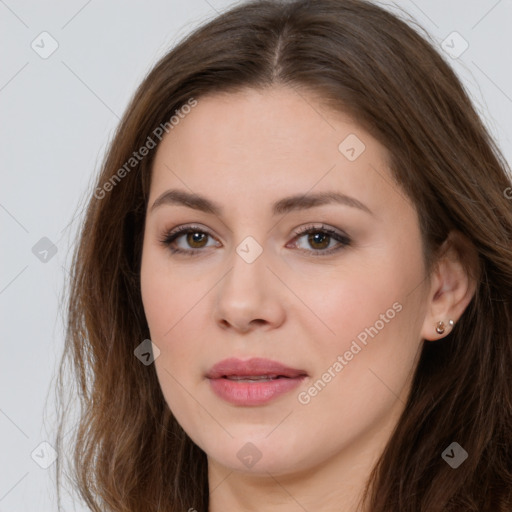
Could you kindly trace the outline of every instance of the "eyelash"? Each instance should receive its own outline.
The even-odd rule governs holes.
[[[313,257],[330,255],[350,245],[352,241],[349,237],[323,225],[319,227],[315,226],[307,226],[299,229],[295,232],[293,240],[298,239],[305,235],[321,233],[329,236],[333,239],[337,241],[340,245],[334,247],[326,250],[314,250],[298,249],[310,253]],[[172,247],[173,242],[179,237],[189,233],[200,233],[205,234],[212,238],[214,238],[209,232],[198,226],[190,225],[186,225],[166,232],[160,242],[174,254],[184,254],[190,256],[198,256],[203,249],[194,249],[186,250],[179,248]]]

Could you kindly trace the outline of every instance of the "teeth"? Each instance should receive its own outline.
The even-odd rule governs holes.
[[[227,376],[226,378],[230,380],[234,380],[238,381],[247,382],[266,381],[273,380],[280,377],[277,375],[266,375],[264,376]]]

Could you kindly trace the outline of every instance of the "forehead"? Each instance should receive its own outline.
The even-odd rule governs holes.
[[[263,158],[288,158],[311,155],[317,160],[320,152],[327,158],[339,155],[338,144],[350,134],[356,132],[361,140],[373,146],[378,144],[346,114],[330,110],[321,104],[316,96],[287,87],[280,86],[261,90],[247,89],[237,92],[212,94],[197,99],[197,105],[187,113],[164,139],[161,148],[171,148],[191,158],[204,156],[203,148],[210,150],[209,159],[217,159],[220,153],[242,160],[257,155]],[[212,152],[213,146],[217,150]]]
[[[159,145],[153,167],[151,194],[153,198],[167,188],[178,186],[188,188],[195,192],[219,195],[226,192],[226,188],[251,195],[251,200],[260,194],[271,195],[275,192],[282,196],[297,193],[304,193],[313,188],[317,191],[335,189],[340,192],[356,191],[363,196],[379,192],[383,185],[383,180],[392,181],[386,162],[388,156],[384,147],[349,116],[327,108],[314,96],[286,87],[274,87],[263,90],[247,89],[239,92],[214,94],[198,98],[196,106],[180,119]]]

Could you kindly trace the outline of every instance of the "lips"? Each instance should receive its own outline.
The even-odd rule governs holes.
[[[301,369],[297,369],[286,366],[276,361],[263,358],[252,358],[246,361],[235,358],[230,358],[221,361],[213,366],[205,377],[212,379],[226,378],[230,380],[255,380],[253,381],[286,378],[294,378],[307,376],[307,372]]]
[[[226,402],[239,407],[263,406],[283,395],[288,394],[300,385],[308,375],[304,370],[292,368],[272,360],[260,358],[254,358],[244,361],[233,357],[219,362],[211,368],[206,376],[213,392],[219,397]]]

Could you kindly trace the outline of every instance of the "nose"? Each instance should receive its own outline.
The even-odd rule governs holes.
[[[214,315],[216,323],[223,329],[230,329],[243,334],[258,328],[269,329],[277,328],[284,322],[286,297],[284,295],[285,287],[267,266],[268,262],[265,251],[254,261],[248,262],[234,250],[230,261],[231,267],[217,288],[217,294],[215,298]]]

